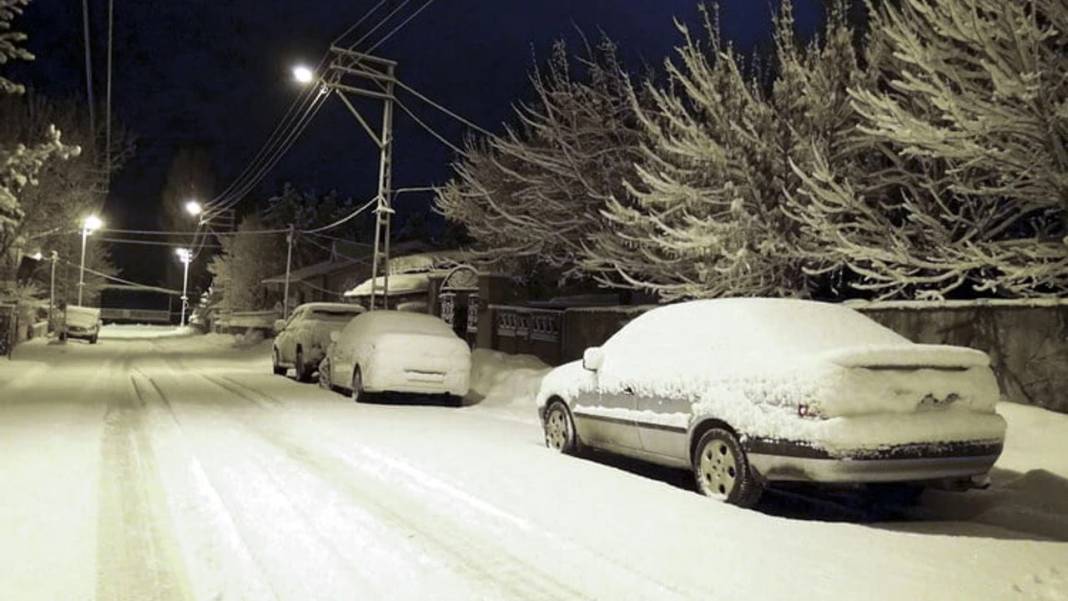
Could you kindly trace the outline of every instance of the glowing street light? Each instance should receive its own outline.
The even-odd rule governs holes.
[[[90,215],[83,221],[82,234],[81,257],[79,274],[78,293],[78,306],[82,305],[84,284],[85,258],[87,238],[91,233],[102,228],[104,224],[98,216],[94,215]]]
[[[189,268],[192,258],[192,252],[186,248],[177,248],[176,254],[184,266],[183,286],[181,300],[182,301],[181,310],[180,326],[183,327],[186,325],[186,315],[188,304],[187,288]]]
[[[194,217],[199,216],[203,211],[203,207],[198,201],[194,200],[190,200],[185,203],[184,207],[187,213]]]
[[[292,70],[293,77],[299,84],[306,85],[312,83],[315,79],[315,75],[313,70],[305,65],[297,65]]]

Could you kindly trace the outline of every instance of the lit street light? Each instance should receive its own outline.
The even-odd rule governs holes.
[[[185,203],[184,207],[187,213],[194,217],[199,216],[203,212],[203,208],[200,203],[195,200],[190,200]]]
[[[304,65],[296,65],[292,71],[294,79],[300,84],[305,85],[314,81],[315,75],[312,69]]]
[[[78,293],[78,305],[82,306],[84,283],[85,259],[87,238],[92,232],[102,228],[104,224],[99,217],[95,215],[90,215],[83,221],[82,234],[81,257],[79,274]]]
[[[183,327],[186,325],[186,315],[188,303],[187,289],[188,281],[189,266],[192,259],[192,254],[190,250],[186,248],[179,248],[175,250],[177,255],[184,266],[183,284],[181,300],[182,301],[181,310],[180,326]]]

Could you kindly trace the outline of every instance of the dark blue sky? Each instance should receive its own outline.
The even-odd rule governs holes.
[[[140,0],[115,2],[114,118],[138,135],[138,155],[117,178],[107,209],[108,222],[115,227],[157,228],[160,191],[175,151],[184,146],[199,146],[209,151],[220,190],[242,171],[300,91],[290,80],[289,66],[298,61],[316,62],[329,42],[374,4],[375,0]],[[618,43],[631,68],[643,60],[658,66],[680,41],[672,18],[698,25],[697,0],[438,0],[375,53],[399,61],[399,77],[436,100],[492,130],[511,117],[511,103],[529,97],[527,74],[535,57],[544,58],[555,38],[575,39],[575,26],[595,36],[600,29]],[[291,151],[243,206],[250,210],[285,181],[360,198],[369,197],[376,188],[377,151],[338,100],[332,98]],[[48,96],[85,95],[80,2],[72,0],[33,0],[16,26],[30,35],[28,46],[38,61],[12,69],[14,77]],[[394,181],[397,186],[436,184],[449,178],[452,154],[402,114],[397,119]],[[722,28],[742,49],[767,42],[774,2],[722,1]],[[104,99],[105,1],[91,3],[96,96]],[[458,143],[464,129],[409,97],[405,103]],[[809,31],[818,17],[818,0],[797,1],[801,27]],[[424,210],[428,200],[412,196],[398,205],[401,210]],[[137,257],[116,253],[120,266],[136,269]],[[411,2],[401,15],[422,4],[420,0]]]

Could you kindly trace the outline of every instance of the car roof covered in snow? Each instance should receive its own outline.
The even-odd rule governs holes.
[[[362,314],[350,322],[350,326],[371,333],[405,333],[447,336],[455,336],[451,328],[441,319],[432,315],[402,311],[390,310],[378,310]]]
[[[854,310],[842,305],[795,299],[749,298],[732,298],[693,301],[660,307],[639,316],[613,337],[606,345],[634,345],[670,343],[679,351],[698,350],[722,343],[739,350],[766,350],[775,354],[813,353],[858,346],[908,344],[907,339]]]

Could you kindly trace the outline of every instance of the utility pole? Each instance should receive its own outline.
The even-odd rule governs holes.
[[[192,253],[189,249],[183,248],[180,248],[175,251],[184,266],[183,283],[181,301],[181,308],[180,327],[186,326],[186,316],[188,305],[188,298],[187,293],[189,268],[192,258]]]
[[[58,252],[54,250],[51,253],[50,293],[49,300],[49,329],[54,328],[55,294],[55,289],[56,269],[58,258]]]
[[[333,45],[330,50],[333,57],[324,75],[315,80],[306,72],[302,81],[315,81],[325,92],[335,92],[368,135],[380,149],[380,162],[372,269],[372,285],[370,310],[376,309],[378,292],[378,277],[381,272],[383,279],[383,307],[388,309],[390,244],[392,207],[392,162],[394,98],[397,62]],[[380,133],[376,132],[349,99],[348,95],[375,98],[383,101],[383,113]],[[351,85],[345,79],[354,80],[363,86]],[[368,83],[372,83],[375,89],[368,89]]]
[[[289,230],[287,237],[287,242],[288,246],[287,253],[286,270],[284,286],[283,311],[282,319],[288,319],[288,307],[290,282],[292,254],[295,236],[295,224],[290,223]]]

